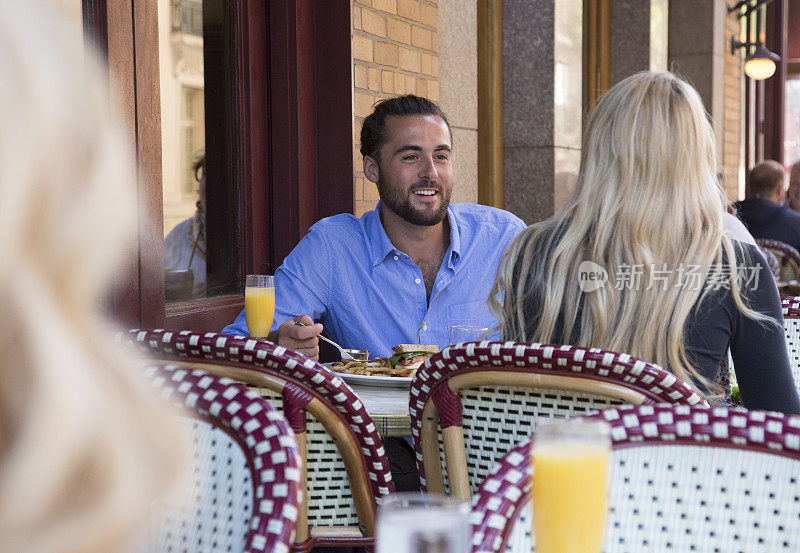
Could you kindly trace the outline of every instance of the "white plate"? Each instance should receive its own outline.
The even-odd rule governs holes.
[[[364,375],[340,373],[335,371],[332,367],[332,363],[324,363],[324,365],[331,369],[339,377],[351,384],[386,387],[405,388],[409,387],[413,377],[395,377],[375,375]]]

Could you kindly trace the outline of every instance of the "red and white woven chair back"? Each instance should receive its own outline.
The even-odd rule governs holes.
[[[590,418],[602,418],[612,425],[612,452],[610,457],[609,496],[604,553],[631,552],[695,551],[699,552],[734,551],[769,553],[800,550],[800,417],[742,409],[690,407],[659,404],[608,409]],[[473,552],[530,552],[534,545],[531,533],[532,507],[529,500],[531,468],[529,454],[530,439],[511,450],[481,486],[473,501]]]
[[[434,491],[438,491],[439,470],[436,466],[429,470],[423,442],[423,421],[435,406],[438,419],[439,460],[445,493],[452,493],[442,436],[451,426],[462,429],[469,492],[474,493],[496,462],[517,443],[533,432],[538,419],[564,418],[592,413],[605,408],[628,403],[670,403],[706,405],[705,400],[686,383],[654,364],[623,354],[587,348],[506,342],[475,342],[450,347],[431,357],[417,373],[412,381],[409,406],[418,467],[423,488],[428,486],[427,477],[435,478]],[[544,383],[544,378],[555,376],[569,383],[567,388],[555,389]],[[465,379],[478,375],[491,383],[461,386]],[[514,379],[530,379],[523,384],[514,384]],[[454,385],[460,392],[453,394]]]
[[[144,373],[162,398],[183,409],[191,418],[186,423],[192,439],[192,458],[185,471],[191,488],[185,502],[162,506],[153,513],[157,526],[142,551],[189,551],[288,552],[293,541],[301,497],[301,459],[293,433],[283,416],[271,406],[241,384],[200,371],[168,366],[149,366]]]
[[[757,244],[761,250],[768,250],[773,253],[778,262],[779,268],[779,280],[786,282],[793,280],[797,280],[800,273],[800,253],[790,245],[780,241],[767,239],[756,239]]]
[[[791,370],[796,387],[800,390],[800,297],[782,297],[782,306],[784,329]]]
[[[349,386],[328,369],[316,362],[286,348],[252,338],[186,331],[146,330],[132,330],[118,335],[122,341],[142,348],[152,356],[161,359],[224,365],[261,371],[276,375],[287,382],[281,394],[264,388],[257,388],[263,399],[282,409],[300,410],[300,419],[286,411],[285,415],[296,432],[299,426],[305,433],[306,445],[307,504],[308,526],[316,528],[335,527],[359,528],[365,524],[359,516],[352,490],[356,484],[352,483],[338,444],[320,421],[307,411],[301,410],[314,398],[329,406],[329,410],[351,436],[368,482],[360,483],[359,488],[372,492],[370,498],[372,518],[382,497],[394,492],[391,472],[377,428],[361,402]],[[343,539],[352,545],[359,539],[339,533],[325,533],[306,542],[301,549],[319,545],[332,545]]]

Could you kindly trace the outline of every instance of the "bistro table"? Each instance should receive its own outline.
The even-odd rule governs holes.
[[[350,382],[349,385],[362,401],[367,411],[375,423],[379,434],[383,437],[411,437],[409,409],[410,386],[394,387],[361,385]]]

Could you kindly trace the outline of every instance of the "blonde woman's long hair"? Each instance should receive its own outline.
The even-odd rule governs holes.
[[[736,277],[737,268],[733,242],[723,234],[722,219],[727,201],[716,175],[716,151],[712,129],[698,93],[686,82],[669,73],[642,72],[623,80],[601,97],[590,114],[584,136],[582,156],[575,193],[564,209],[552,218],[529,227],[520,234],[504,255],[489,300],[505,339],[545,343],[555,341],[628,353],[663,366],[680,378],[699,385],[709,397],[721,390],[692,367],[685,350],[685,323],[704,291],[703,286],[687,286],[690,273],[694,282],[705,283],[708,276],[727,281],[738,309],[751,318],[767,319],[744,305]],[[607,271],[607,281],[598,290],[583,293],[579,285],[580,271],[587,272],[586,260]],[[730,271],[722,268],[723,252]]]
[[[99,316],[101,297],[121,259],[124,248],[135,238],[136,210],[135,169],[125,128],[110,110],[107,80],[91,52],[85,51],[78,36],[68,39],[61,22],[31,0],[2,0],[0,8],[0,248],[0,553],[95,553],[126,550],[149,516],[150,502],[169,490],[185,460],[181,434],[161,418],[165,408],[145,390],[134,355],[114,344],[110,326]]]

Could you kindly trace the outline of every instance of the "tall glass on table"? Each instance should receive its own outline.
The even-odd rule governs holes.
[[[245,287],[245,313],[247,325],[250,336],[257,338],[267,338],[273,322],[275,306],[275,293],[273,277],[269,275],[247,275]]]
[[[602,421],[577,420],[543,422],[537,427],[532,448],[533,476],[533,528],[537,553],[600,553],[602,547],[607,504],[608,461],[610,448],[610,426]]]

